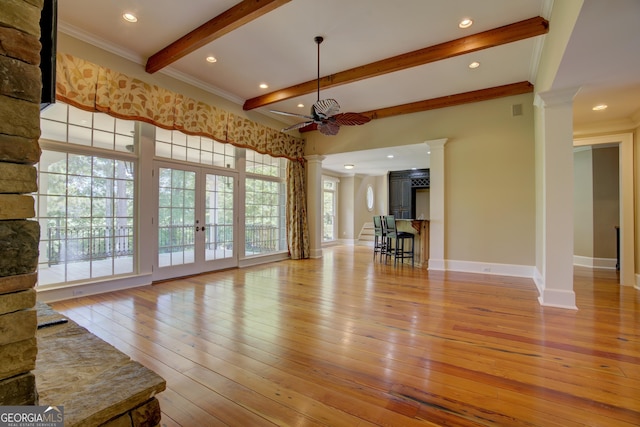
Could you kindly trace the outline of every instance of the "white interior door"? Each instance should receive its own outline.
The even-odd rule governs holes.
[[[154,171],[157,207],[154,225],[156,232],[156,251],[153,272],[153,281],[196,274],[213,270],[238,266],[238,254],[236,242],[237,230],[237,177],[235,172],[157,162]]]

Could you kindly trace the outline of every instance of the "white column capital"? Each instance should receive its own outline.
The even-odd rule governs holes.
[[[430,150],[432,150],[443,149],[448,140],[448,138],[441,138],[443,139],[431,140],[425,141]]]
[[[571,105],[575,96],[581,88],[579,86],[560,90],[554,90],[537,93],[534,101],[534,105],[544,108],[557,107],[567,105]]]
[[[320,163],[326,158],[325,156],[313,154],[314,155],[310,155],[304,156],[305,160],[310,163]]]

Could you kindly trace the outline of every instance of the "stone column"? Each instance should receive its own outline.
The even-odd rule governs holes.
[[[38,401],[34,375],[31,371],[35,368],[37,349],[36,333],[37,321],[35,307],[36,298],[35,289],[40,227],[37,222],[29,219],[35,217],[33,197],[28,194],[37,191],[36,168],[32,165],[39,161],[41,78],[39,66],[40,60],[40,15],[44,0],[3,0],[0,16],[0,405],[36,405]]]

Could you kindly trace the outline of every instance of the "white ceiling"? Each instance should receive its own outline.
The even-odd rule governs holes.
[[[253,97],[315,79],[317,73],[315,36],[322,35],[320,74],[324,76],[390,57],[538,16],[553,21],[549,15],[552,0],[401,0],[293,0],[198,49],[160,71],[194,84],[240,104]],[[628,119],[640,110],[640,54],[640,27],[635,21],[640,15],[640,0],[586,1],[555,84],[555,88],[583,86],[575,100],[575,124]],[[338,99],[343,111],[360,112],[523,81],[534,82],[536,66],[544,35],[325,90],[320,97]],[[59,30],[78,37],[144,65],[148,57],[240,2],[236,0],[108,0],[59,0]],[[397,170],[411,168],[416,158],[413,145],[406,152],[396,147],[396,157],[381,164],[363,165],[364,153],[358,153],[359,174],[371,170]],[[268,115],[270,109],[307,113],[317,94],[309,94],[258,109]],[[324,160],[323,167],[343,169],[344,158],[337,155]],[[597,117],[591,110],[592,104],[606,102],[611,107]],[[136,24],[127,23],[121,17],[124,12],[133,12],[139,17]],[[472,18],[475,24],[466,31],[457,27],[462,18]],[[480,68],[471,71],[467,65],[473,61],[481,62]],[[212,65],[204,60],[209,54],[219,60]],[[263,81],[271,86],[265,91],[257,86]],[[427,167],[427,156],[417,168]],[[302,110],[296,107],[299,102],[306,105]]]

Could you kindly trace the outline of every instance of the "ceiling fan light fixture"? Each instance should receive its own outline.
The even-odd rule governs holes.
[[[122,16],[125,21],[129,22],[134,23],[138,21],[138,19],[133,13],[127,12],[122,15]]]
[[[459,26],[459,28],[465,29],[471,27],[473,23],[472,19],[466,18],[462,20],[461,20],[458,26]]]
[[[285,132],[296,129],[300,129],[313,125],[318,131],[324,135],[336,135],[342,125],[350,126],[361,125],[370,121],[371,117],[358,113],[349,112],[345,113],[339,113],[340,106],[335,99],[320,99],[320,88],[321,84],[320,73],[320,45],[324,39],[322,36],[317,36],[313,38],[317,46],[317,101],[312,105],[310,114],[308,115],[271,110],[273,113],[304,118],[306,121],[298,123],[283,129],[280,131]]]

